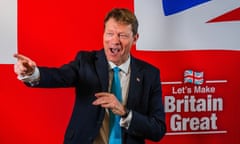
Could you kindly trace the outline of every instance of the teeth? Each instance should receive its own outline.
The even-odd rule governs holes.
[[[111,52],[115,54],[118,52],[120,52],[120,49],[118,48],[110,48]]]

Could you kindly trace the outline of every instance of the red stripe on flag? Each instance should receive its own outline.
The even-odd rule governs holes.
[[[208,23],[220,22],[229,21],[240,21],[240,7],[224,14],[213,19],[207,22]]]

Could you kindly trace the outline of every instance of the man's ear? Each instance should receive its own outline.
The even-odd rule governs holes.
[[[136,45],[136,43],[139,37],[139,36],[138,32],[134,37],[134,39],[133,44]]]

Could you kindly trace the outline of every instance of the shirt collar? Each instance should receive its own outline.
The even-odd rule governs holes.
[[[126,74],[129,72],[130,58],[130,56],[129,56],[126,62],[125,62],[119,66],[118,66],[121,70],[123,72]],[[113,63],[114,62],[108,61],[109,65],[109,68],[112,69],[117,66]]]

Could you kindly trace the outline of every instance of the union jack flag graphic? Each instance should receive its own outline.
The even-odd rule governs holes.
[[[202,72],[195,72],[192,70],[185,70],[184,73],[184,83],[193,83],[197,85],[199,85],[203,84],[204,80],[203,77],[204,73]]]
[[[139,28],[139,32],[141,35],[136,45],[138,50],[167,51],[174,50],[172,51],[185,50],[240,50],[239,43],[237,43],[240,31],[239,27],[240,27],[240,0],[148,0],[150,1],[142,0],[134,0],[134,10],[136,14],[141,25]]]

